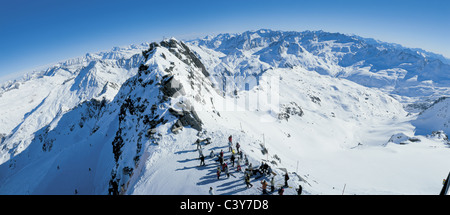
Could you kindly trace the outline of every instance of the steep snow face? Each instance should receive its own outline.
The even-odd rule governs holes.
[[[447,97],[443,97],[439,99],[428,108],[419,114],[416,120],[413,121],[413,125],[416,126],[416,134],[423,135],[431,134],[432,132],[441,130],[448,134],[450,133],[450,99]]]
[[[46,70],[37,72],[19,81],[5,83],[0,91],[0,134],[5,137],[1,140],[0,157],[0,163],[4,162],[10,158],[26,149],[34,137],[35,132],[57,119],[62,115],[76,106],[85,101],[95,98],[101,100],[101,99],[112,100],[118,91],[122,83],[137,72],[137,68],[143,58],[140,50],[135,47],[132,49],[126,49],[125,54],[112,56],[105,54],[89,55],[86,57],[70,60],[56,65]]]
[[[262,73],[269,68],[291,68],[295,66],[300,66],[308,70],[316,71],[321,74],[344,78],[369,87],[375,87],[387,92],[402,96],[415,97],[423,102],[431,103],[423,98],[431,96],[431,102],[443,94],[449,95],[450,65],[446,58],[418,49],[408,49],[399,45],[386,43],[361,37],[320,31],[290,32],[263,30],[257,31],[248,31],[241,34],[221,34],[214,37],[191,41],[190,43],[205,51],[198,51],[201,57],[204,52],[212,53],[206,49],[216,51],[215,60],[207,59],[210,61],[215,62],[209,70],[215,70],[221,74],[243,76]],[[439,92],[434,91],[436,87],[440,88]],[[412,87],[416,90],[408,90]],[[406,100],[402,102],[410,102]]]

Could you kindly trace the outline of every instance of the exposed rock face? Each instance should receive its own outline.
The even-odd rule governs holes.
[[[282,104],[280,108],[281,109],[281,113],[278,114],[278,119],[280,120],[284,120],[288,121],[288,120],[290,117],[295,115],[301,117],[305,114],[304,113],[302,109],[298,104],[294,102],[290,102],[289,104]]]
[[[175,77],[173,75],[164,79],[162,82],[161,92],[164,94],[164,98],[167,99],[171,97],[175,97],[178,96],[174,94],[178,94],[185,95],[185,91],[183,90],[183,86],[180,82],[173,78]]]
[[[180,126],[189,126],[199,131],[203,130],[202,129],[202,122],[195,111],[196,110],[188,110],[178,111],[171,108],[169,111],[170,113],[178,118],[177,122],[173,125],[172,130],[173,131],[177,131]]]

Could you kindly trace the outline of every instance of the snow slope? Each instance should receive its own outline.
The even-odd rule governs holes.
[[[114,55],[118,48],[115,49],[110,53],[89,54],[83,58],[73,59],[56,65],[42,71],[38,71],[27,78],[13,82],[5,83],[0,91],[0,135],[5,136],[1,142],[2,146],[0,153],[0,163],[4,162],[12,156],[21,152],[27,148],[33,138],[35,132],[57,119],[70,110],[81,103],[94,98],[101,99],[112,100],[123,82],[136,73],[137,69],[142,59],[140,54],[141,50],[134,46],[125,49],[118,54]]]
[[[450,109],[449,111],[450,104],[450,100],[446,97],[442,97],[434,102],[431,106],[419,114],[417,118],[413,123],[417,129],[416,133],[424,135],[429,134],[434,131],[438,131],[441,130],[448,134],[450,133]]]
[[[6,122],[1,140],[0,193],[5,194],[207,194],[211,186],[217,194],[260,194],[260,179],[269,181],[272,177],[251,178],[253,188],[245,188],[243,174],[232,167],[229,179],[223,173],[218,181],[216,176],[217,162],[212,158],[206,157],[206,166],[199,166],[198,153],[195,143],[197,139],[211,138],[211,144],[202,146],[204,155],[208,156],[212,150],[217,155],[222,149],[227,160],[231,155],[227,146],[227,137],[233,134],[233,142],[239,142],[244,153],[255,168],[263,162],[268,162],[276,174],[275,178],[277,187],[283,184],[283,175],[286,170],[291,176],[285,194],[295,194],[295,188],[302,184],[305,194],[342,194],[342,187],[346,187],[345,194],[436,194],[440,191],[442,179],[448,174],[449,145],[443,132],[420,131],[417,121],[431,119],[444,108],[446,99],[428,107],[435,95],[444,96],[448,86],[439,69],[445,70],[447,66],[437,67],[425,63],[422,71],[416,67],[424,59],[433,56],[424,52],[417,62],[415,53],[419,51],[358,37],[322,32],[285,32],[261,30],[234,35],[225,34],[186,43],[172,39],[137,47],[116,48],[109,52],[88,55],[51,68],[27,80],[8,83],[3,86],[0,99],[1,110],[12,115],[0,119]],[[410,79],[404,80],[408,73],[417,74],[417,81],[413,81],[411,92],[397,93]],[[407,104],[414,104],[421,108],[410,107],[410,110],[427,109],[418,115],[404,110]],[[421,77],[442,78],[423,87]],[[384,65],[385,59],[405,53],[403,58],[397,57]],[[24,107],[19,107],[27,100],[34,100]],[[429,95],[424,90],[435,89]],[[40,85],[44,90],[34,90]]]

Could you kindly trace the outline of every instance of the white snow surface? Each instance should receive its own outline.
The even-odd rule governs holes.
[[[304,194],[438,194],[450,167],[448,134],[448,99],[435,99],[448,96],[448,65],[439,56],[423,51],[354,36],[321,32],[289,32],[261,30],[234,34],[225,34],[185,43],[173,39],[151,44],[146,57],[142,51],[147,50],[150,44],[114,49],[61,63],[22,80],[3,84],[0,90],[0,194],[107,194],[113,192],[124,194],[162,194],[207,195],[211,186],[217,194],[233,195],[246,194],[261,194],[261,180],[270,181],[271,177],[251,178],[252,188],[245,188],[244,173],[231,166],[227,142],[229,134],[233,136],[233,145],[239,141],[242,150],[254,167],[258,167],[262,161],[268,162],[275,173],[276,187],[284,185],[283,176],[286,170],[291,178],[284,194],[296,194],[295,188],[302,185]],[[217,156],[222,149],[232,174],[228,179],[222,172],[219,180],[216,175],[217,162],[208,156],[212,150]],[[201,146],[207,166],[201,166],[195,140],[211,138],[211,144]],[[185,123],[181,129],[177,129],[178,122]]]

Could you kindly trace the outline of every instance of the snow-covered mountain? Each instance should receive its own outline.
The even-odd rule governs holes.
[[[426,105],[429,105],[442,94],[449,94],[450,67],[449,60],[443,57],[423,50],[406,48],[396,44],[386,43],[372,39],[320,31],[288,32],[262,29],[257,31],[248,31],[241,34],[224,34],[190,42],[207,51],[206,59],[212,67],[208,69],[219,74],[231,74],[241,76],[252,74],[260,74],[269,68],[289,68],[300,66],[306,69],[334,77],[344,78],[368,87],[374,87],[397,96],[397,99],[405,99],[403,102],[415,103],[419,100]],[[214,55],[212,55],[210,50],[214,50]],[[408,100],[402,97],[407,96]],[[213,59],[207,58],[213,56]]]
[[[449,109],[450,105],[450,101],[449,97],[442,97],[437,100],[428,108],[419,114],[418,118],[412,122],[417,127],[416,133],[419,134],[426,135],[431,133],[434,131],[438,131],[442,130],[444,132],[448,134],[450,133],[450,111]]]
[[[344,185],[348,194],[430,194],[439,193],[442,179],[447,174],[449,162],[448,138],[444,138],[448,128],[438,124],[430,130],[421,130],[429,122],[417,123],[440,117],[446,100],[434,100],[448,94],[450,67],[442,56],[419,50],[359,37],[319,31],[293,32],[260,30],[234,34],[223,34],[187,42],[169,39],[160,42],[114,49],[109,52],[91,54],[59,64],[15,82],[3,83],[0,93],[0,151],[0,193],[9,194],[207,194],[211,186],[217,194],[260,194],[258,181],[272,177],[252,178],[253,188],[245,188],[243,173],[232,166],[230,179],[223,175],[218,180],[216,174],[217,162],[208,155],[223,150],[228,163],[232,152],[228,152],[227,137],[233,135],[233,143],[239,142],[245,155],[255,167],[266,161],[275,173],[276,186],[284,184],[282,174],[289,172],[291,188],[286,188],[285,194],[294,194],[297,186],[302,185],[306,194],[341,194]],[[201,146],[207,166],[200,166],[199,155],[195,141],[209,138],[211,144]],[[448,114],[442,118],[449,120]]]
[[[94,98],[112,100],[124,81],[136,74],[137,70],[143,59],[141,52],[149,46],[144,44],[140,46],[132,46],[125,48],[115,48],[110,52],[105,52],[94,54],[88,54],[84,57],[69,60],[53,66],[45,70],[36,72],[21,79],[4,83],[0,90],[0,135],[4,136],[0,158],[1,163],[9,159],[11,155],[17,154],[28,147],[36,131],[47,125],[69,110],[82,103]]]

